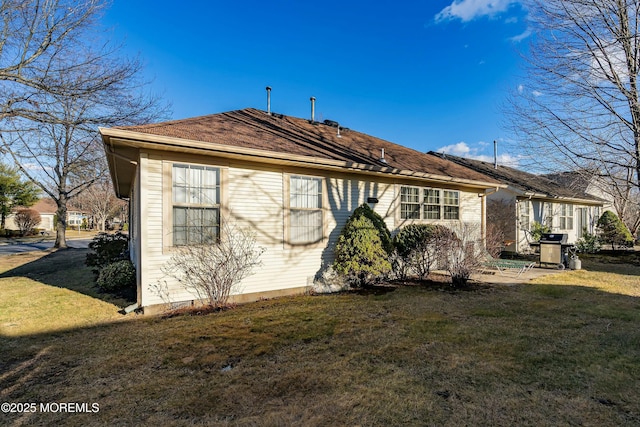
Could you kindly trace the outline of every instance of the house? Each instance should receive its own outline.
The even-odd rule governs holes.
[[[547,178],[555,182],[565,189],[569,189],[574,191],[578,194],[586,194],[603,201],[603,212],[609,210],[619,215],[615,207],[615,203],[613,195],[613,189],[605,181],[594,174],[586,171],[567,171],[542,175]]]
[[[40,224],[35,228],[45,231],[52,231],[56,229],[56,218],[58,207],[53,199],[49,197],[44,197],[31,206],[26,209],[32,209],[36,211],[40,214]],[[81,226],[83,221],[87,219],[87,214],[72,203],[67,203],[67,226],[75,228]],[[13,221],[13,213],[7,217],[6,230],[17,230],[18,226]],[[16,211],[19,209],[24,209],[24,207],[18,207],[13,210]]]
[[[444,224],[473,222],[484,228],[485,193],[501,185],[495,180],[457,164],[343,127],[334,121],[318,122],[249,108],[206,116],[146,125],[100,129],[116,194],[130,200],[130,253],[137,270],[138,288],[137,305],[148,312],[167,305],[193,301],[195,296],[165,277],[161,270],[176,247],[192,243],[191,234],[207,227],[218,228],[222,220],[255,230],[259,245],[267,249],[261,257],[263,265],[242,283],[232,299],[237,302],[306,291],[333,260],[333,246],[349,216],[358,205],[367,203],[383,217],[391,231],[412,222],[438,222]],[[166,283],[166,295],[158,295],[157,283]]]
[[[41,199],[28,209],[33,209],[39,213],[41,217],[41,223],[35,228],[45,231],[51,231],[55,230],[56,224],[57,205],[53,199],[46,197]],[[76,207],[71,203],[69,203],[67,213],[67,226],[75,228],[82,225],[83,222],[87,217],[86,213]],[[18,229],[13,220],[13,214],[7,217],[6,228],[10,230],[16,230]]]
[[[500,214],[509,218],[512,225],[503,230],[507,244],[504,250],[518,252],[530,252],[532,240],[531,231],[533,222],[548,226],[552,232],[568,234],[568,243],[575,243],[587,231],[594,234],[596,224],[605,207],[610,205],[604,200],[587,192],[591,188],[584,184],[578,185],[576,180],[572,186],[547,177],[492,163],[439,153],[429,152],[430,155],[474,170],[500,182],[507,187],[488,195],[488,216],[497,213],[489,211],[493,209],[500,210]]]

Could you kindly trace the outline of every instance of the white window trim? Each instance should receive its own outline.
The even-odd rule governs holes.
[[[398,190],[398,216],[399,220],[404,222],[408,221],[421,222],[448,222],[461,221],[462,216],[461,197],[462,193],[460,190],[431,187],[423,187],[411,185],[404,185],[400,184]],[[416,204],[412,202],[402,202],[403,188],[407,188],[418,189],[420,204],[419,214],[419,218],[403,218],[402,204]],[[425,208],[428,206],[439,206],[439,218],[425,218]],[[426,192],[429,190],[433,190],[438,191],[438,205],[426,203]],[[451,192],[457,194],[457,205],[445,204],[445,192]],[[445,207],[457,207],[458,211],[457,218],[451,219],[445,218]]]
[[[228,190],[227,192],[228,184],[227,178],[228,174],[228,165],[222,165],[218,163],[202,163],[194,160],[197,158],[190,156],[183,158],[162,161],[163,189],[163,237],[162,239],[163,253],[170,254],[174,249],[181,246],[175,246],[173,242],[174,238],[173,233],[173,165],[186,165],[211,168],[218,169],[219,189],[218,195],[219,199],[217,205],[219,209],[219,230],[221,229],[222,221],[227,217],[228,209]]]
[[[563,203],[559,205],[558,225],[560,230],[567,230],[565,231],[573,230],[574,226],[574,218],[575,210],[573,204]]]
[[[303,247],[307,248],[324,247],[328,237],[327,226],[327,208],[328,204],[327,185],[327,181],[326,177],[317,175],[310,175],[302,173],[283,173],[284,199],[284,205],[285,209],[283,234],[285,247],[290,248]],[[321,204],[320,208],[311,210],[319,210],[321,213],[321,237],[317,241],[311,242],[291,242],[291,212],[298,209],[305,210],[302,208],[291,207],[291,178],[300,177],[305,178],[316,179],[320,181],[321,200]]]

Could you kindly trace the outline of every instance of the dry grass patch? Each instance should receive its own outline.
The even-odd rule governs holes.
[[[0,423],[63,425],[198,425],[245,426],[320,425],[567,425],[628,426],[640,424],[640,404],[636,395],[640,385],[640,304],[637,297],[608,291],[597,274],[593,282],[555,284],[541,279],[539,283],[452,292],[418,286],[400,287],[391,292],[300,297],[263,301],[212,314],[166,318],[144,318],[77,329],[61,333],[1,337],[0,402],[99,402],[101,412],[88,414],[0,414]]]

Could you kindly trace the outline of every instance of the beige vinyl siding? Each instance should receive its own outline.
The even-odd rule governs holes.
[[[370,197],[377,198],[379,202],[368,204],[383,217],[392,232],[397,226],[395,217],[397,209],[397,185],[394,181],[377,182],[349,174],[319,174],[315,171],[281,169],[245,163],[227,163],[206,159],[176,155],[175,162],[201,164],[221,168],[221,208],[223,217],[235,222],[239,226],[255,230],[258,245],[266,248],[261,258],[262,265],[254,270],[254,274],[242,282],[235,293],[256,293],[297,288],[310,285],[322,268],[333,261],[333,248],[344,225],[353,211]],[[163,275],[162,267],[171,257],[171,196],[165,193],[171,188],[171,168],[174,158],[164,158],[152,154],[139,159],[139,211],[135,213],[140,219],[140,237],[142,244],[140,251],[142,306],[192,300],[197,297]],[[325,192],[323,209],[324,239],[317,245],[292,245],[286,242],[287,211],[286,184],[291,175],[303,175],[322,178]],[[466,220],[480,221],[481,204],[477,193],[460,192],[461,213]],[[157,289],[158,283],[166,283],[168,294],[160,295]]]

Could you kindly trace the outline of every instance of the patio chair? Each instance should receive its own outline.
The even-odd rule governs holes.
[[[487,258],[482,265],[485,271],[490,269],[498,271],[500,275],[506,276],[508,272],[515,274],[515,278],[519,277],[524,273],[532,269],[536,264],[537,262],[521,260],[511,260],[494,258],[487,254]]]

